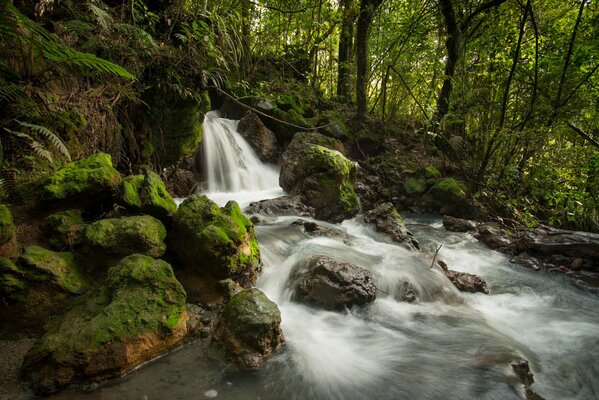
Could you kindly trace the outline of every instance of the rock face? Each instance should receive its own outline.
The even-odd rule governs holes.
[[[258,201],[252,203],[245,209],[246,213],[251,214],[255,213],[276,216],[294,215],[307,216],[314,216],[315,212],[313,208],[303,204],[300,196],[284,196],[278,198]]]
[[[446,230],[454,232],[467,232],[476,230],[477,224],[473,221],[464,219],[456,218],[450,216],[444,215],[443,218],[443,224]]]
[[[97,153],[85,159],[69,163],[60,169],[49,175],[42,186],[42,200],[47,202],[66,201],[78,201],[86,204],[91,203],[96,204],[107,198],[112,197],[121,182],[122,178],[119,172],[113,168],[111,158],[108,154],[102,153]]]
[[[362,305],[375,300],[376,296],[376,290],[373,277],[371,272],[363,268],[326,257],[318,257],[311,260],[308,266],[307,272],[300,276],[295,287],[294,300],[327,309],[336,310],[355,305]]]
[[[6,205],[0,203],[0,245],[4,244],[13,238],[16,230],[10,210]]]
[[[130,255],[108,271],[108,280],[92,295],[86,298],[53,323],[48,331],[27,355],[22,368],[22,375],[31,382],[35,391],[39,393],[52,393],[76,381],[101,380],[119,375],[152,358],[178,343],[186,335],[186,293],[175,278],[171,266],[165,262],[141,255]]]
[[[373,224],[378,232],[384,233],[394,242],[410,250],[419,250],[420,246],[418,242],[414,237],[412,233],[406,229],[402,217],[397,211],[391,203],[384,203],[376,208],[364,214],[362,217],[365,222]]]
[[[165,238],[166,240],[166,229],[160,221],[150,216],[145,215],[143,216],[137,216],[99,220],[88,225],[83,234],[83,243],[87,248],[93,252],[97,252],[112,256],[123,256],[138,253],[148,255],[152,257],[159,257],[163,255],[166,249]]]
[[[225,350],[237,365],[243,369],[250,370],[258,369],[268,356],[280,349],[284,342],[283,334],[280,327],[281,315],[277,305],[268,299],[266,295],[258,289],[254,288],[236,293],[226,305],[217,326],[215,333],[215,338],[224,345]]]
[[[85,225],[80,211],[74,210],[66,210],[68,211],[61,212],[48,216],[44,221],[44,226],[43,228],[49,243],[55,250],[62,250],[72,248],[80,244]]]
[[[359,201],[355,191],[356,173],[356,164],[344,157],[340,152],[321,145],[306,143],[302,135],[297,133],[283,156],[283,162],[279,182],[282,188],[292,195],[300,195],[304,203],[314,208],[316,218],[336,222],[349,218],[357,214],[359,210]],[[328,142],[330,138],[323,137],[322,142]]]
[[[168,215],[174,213],[177,208],[176,204],[166,188],[160,177],[152,171],[148,171],[145,175],[135,175],[126,177],[120,186],[118,198],[120,203],[134,212],[138,212],[148,214],[161,220],[165,221]]]
[[[241,211],[238,204],[232,200],[221,208],[205,196],[194,195],[187,198],[180,206],[174,216],[172,247],[176,255],[184,265],[201,273],[219,279],[232,278],[244,286],[249,286],[255,282],[257,274],[261,270],[260,252],[252,223]]]
[[[238,125],[237,130],[249,143],[262,161],[274,163],[277,159],[278,153],[278,146],[276,136],[261,121],[256,114],[249,112],[240,120]]]

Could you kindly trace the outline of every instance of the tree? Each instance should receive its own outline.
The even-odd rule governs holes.
[[[358,19],[356,37],[356,45],[357,55],[356,62],[357,66],[356,83],[356,91],[357,111],[359,118],[365,118],[367,110],[367,96],[366,92],[368,67],[368,33],[377,8],[382,4],[383,0],[362,0],[360,4],[360,9]]]

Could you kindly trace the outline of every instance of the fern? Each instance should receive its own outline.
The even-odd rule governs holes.
[[[3,102],[13,101],[24,93],[22,86],[12,83],[4,83],[0,81],[0,103]]]
[[[89,10],[96,21],[103,29],[108,30],[110,26],[113,22],[112,16],[106,11],[99,6],[95,5],[93,1],[88,1],[86,4]]]
[[[65,23],[65,28],[68,33],[76,36],[81,37],[94,30],[94,25],[90,23],[78,20],[70,20]]]
[[[23,127],[28,128],[33,132],[43,137],[49,141],[54,147],[70,161],[71,159],[70,154],[68,150],[60,138],[55,134],[44,126],[22,122],[17,120],[16,122]]]

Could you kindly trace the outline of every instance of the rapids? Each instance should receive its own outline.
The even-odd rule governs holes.
[[[406,224],[423,248],[423,252],[412,252],[392,244],[355,218],[336,225],[317,222],[340,233],[332,238],[310,236],[292,222],[300,217],[263,217],[264,222],[256,226],[265,268],[257,284],[280,307],[286,344],[285,349],[271,359],[263,370],[255,373],[235,373],[224,367],[221,362],[208,356],[210,352],[204,340],[189,344],[117,381],[86,394],[78,393],[76,398],[103,399],[191,399],[214,398],[235,400],[316,399],[522,399],[522,389],[510,367],[510,362],[519,356],[528,359],[535,379],[532,389],[547,399],[591,399],[599,396],[599,298],[570,285],[560,276],[540,273],[510,263],[504,255],[487,249],[470,235],[445,231],[438,216],[406,215]],[[277,167],[261,164],[247,144],[235,131],[236,122],[222,119],[210,112],[205,119],[205,156],[209,177],[206,194],[221,204],[233,198],[244,205],[254,200],[278,196],[283,193],[277,185]],[[369,269],[373,272],[378,290],[376,300],[368,306],[337,312],[318,310],[291,301],[290,277],[313,255],[325,255]],[[451,269],[478,274],[488,282],[490,295],[459,293],[438,268],[430,268],[433,252],[440,243],[444,245],[438,255]],[[396,300],[404,281],[410,281],[420,300],[411,304]],[[72,394],[64,393],[56,398],[74,398]]]

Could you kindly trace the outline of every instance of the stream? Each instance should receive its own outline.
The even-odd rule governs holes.
[[[54,398],[117,399],[191,399],[214,398],[236,400],[321,399],[522,399],[522,388],[509,363],[519,357],[527,358],[535,379],[532,389],[547,399],[593,399],[599,396],[599,297],[572,286],[561,276],[541,273],[510,263],[503,254],[489,250],[469,234],[448,232],[443,228],[440,216],[405,214],[406,225],[420,243],[423,252],[412,252],[394,244],[356,218],[338,224],[318,223],[334,232],[330,237],[309,236],[301,226],[291,224],[300,217],[261,217],[263,221],[255,227],[260,244],[264,268],[257,284],[280,308],[286,344],[283,350],[269,360],[263,370],[253,373],[233,372],[212,356],[205,341],[188,344],[122,378],[88,393],[63,393]],[[233,198],[244,207],[252,201],[281,196],[277,167],[262,164],[245,141],[235,132],[236,122],[219,118],[210,112],[205,119],[205,157],[208,179],[204,192],[220,205]],[[378,291],[374,303],[338,312],[319,310],[291,301],[293,274],[315,255],[324,255],[369,269],[373,273]],[[437,267],[430,268],[435,248],[443,244],[438,256],[452,269],[479,275],[487,281],[490,295],[460,293]],[[411,283],[419,299],[414,304],[398,301],[405,281]]]

